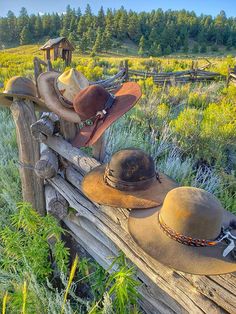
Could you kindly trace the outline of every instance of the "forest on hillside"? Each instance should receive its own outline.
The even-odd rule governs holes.
[[[33,14],[29,15],[24,7],[20,11],[17,17],[12,11],[8,11],[7,17],[0,17],[0,44],[2,48],[13,46],[35,43],[40,43],[49,38],[64,36],[69,38],[76,46],[79,52],[84,53],[90,51],[94,54],[103,51],[108,51],[113,48],[118,48],[125,40],[129,40],[138,46],[138,52],[141,56],[146,55],[154,56],[167,55],[173,52],[182,51],[187,53],[191,49],[193,53],[212,51],[216,51],[223,45],[228,51],[236,47],[236,17],[227,17],[223,10],[215,17],[208,15],[203,15],[197,16],[196,13],[183,10],[177,11],[157,9],[150,12],[142,12],[138,13],[132,10],[128,11],[122,7],[117,10],[107,9],[106,13],[102,6],[96,15],[88,4],[83,14],[80,8],[74,10],[68,5],[65,13],[61,14],[56,13],[39,15]]]

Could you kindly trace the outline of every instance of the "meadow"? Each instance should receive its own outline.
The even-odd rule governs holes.
[[[21,202],[16,139],[14,126],[10,112],[6,109],[0,109],[0,132],[1,136],[0,147],[0,224],[1,228],[0,263],[0,299],[3,313],[40,313],[63,313],[138,313],[136,282],[131,278],[136,270],[128,268],[128,263],[122,254],[116,262],[119,266],[117,272],[111,276],[93,261],[80,257],[76,258],[70,272],[68,251],[60,237],[65,231],[56,224],[53,218],[37,216],[30,206]],[[143,92],[142,98],[134,108],[117,122],[106,132],[107,146],[105,159],[108,160],[113,153],[119,149],[127,147],[135,147],[142,148],[153,156],[157,169],[172,177],[182,185],[189,185],[203,188],[217,196],[227,210],[236,214],[236,86],[227,87],[225,81],[213,82],[209,84],[198,83],[175,86],[155,86],[151,78],[139,82]],[[33,56],[43,57],[35,45],[0,51],[0,81],[3,90],[8,79],[16,75],[22,75],[33,79]],[[92,58],[75,54],[72,64],[90,80],[97,80],[115,74],[124,57],[116,57],[109,55]],[[143,58],[129,57],[129,68],[148,71],[153,66],[165,71],[184,70],[190,68],[192,62],[191,58]],[[228,66],[236,66],[236,57],[212,57],[210,70],[226,75]],[[56,235],[56,249],[52,254],[60,274],[55,277],[55,270],[48,257],[50,250],[47,244],[47,239],[52,234]],[[62,71],[65,67],[61,60],[52,63],[55,68]],[[198,59],[199,67],[207,62],[202,59]],[[32,258],[37,251],[37,259]]]

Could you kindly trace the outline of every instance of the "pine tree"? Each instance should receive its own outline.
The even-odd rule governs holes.
[[[73,31],[69,33],[68,39],[74,46],[77,40],[77,37],[76,32]]]
[[[20,34],[20,43],[21,45],[25,45],[31,43],[32,41],[32,37],[29,29],[28,26],[27,26],[23,27],[23,28]]]
[[[144,56],[145,50],[145,40],[144,36],[141,36],[139,43],[139,48],[138,53],[140,56]]]
[[[199,47],[198,43],[195,43],[192,49],[192,52],[195,53],[199,53]]]
[[[97,21],[97,26],[102,28],[103,30],[105,26],[105,16],[104,11],[102,6],[98,12]]]
[[[166,55],[170,55],[172,51],[171,47],[169,44],[164,50],[164,54]]]
[[[93,22],[93,17],[91,8],[89,4],[88,3],[85,10],[84,19],[86,26],[87,29],[89,27],[92,26]]]
[[[186,37],[184,41],[183,50],[183,52],[187,53],[189,50],[189,41],[187,37]]]
[[[207,47],[205,43],[201,45],[200,49],[200,53],[206,53],[207,51]]]
[[[81,19],[82,13],[80,7],[78,7],[76,14],[76,15],[79,21],[80,17]]]
[[[18,19],[18,27],[20,32],[22,31],[23,27],[27,26],[29,22],[29,18],[26,8],[22,7],[20,11],[20,13]]]
[[[126,37],[128,25],[127,20],[127,14],[124,12],[122,12],[120,18],[119,17],[118,28],[118,38],[121,40],[125,39]]]
[[[7,16],[8,29],[7,33],[8,35],[8,39],[9,43],[17,43],[18,41],[18,34],[17,21],[16,17],[12,11],[8,11]]]
[[[96,39],[96,32],[91,28],[93,27],[89,27],[87,31],[83,36],[82,34],[82,38],[85,38],[87,43],[87,47],[88,46],[92,47],[93,46]]]
[[[98,28],[96,38],[94,45],[92,49],[92,53],[96,54],[97,53],[102,51],[103,44],[102,39],[102,33],[101,28]]]
[[[112,48],[112,36],[110,31],[109,30],[105,30],[103,37],[103,45],[104,49],[106,52]]]
[[[162,50],[160,44],[159,44],[156,42],[154,42],[151,46],[149,51],[149,55],[151,56],[158,57],[156,56],[161,56],[162,54]]]
[[[43,26],[41,16],[38,14],[36,18],[35,25],[35,36],[37,40],[41,38],[43,35]]]
[[[88,48],[88,42],[85,34],[81,39],[80,37],[80,39],[77,46],[78,49],[81,54],[86,52],[86,51]]]
[[[85,21],[86,23],[85,18],[86,17],[82,16],[79,21],[77,29],[78,36],[82,37],[85,33],[87,31],[87,27]]]

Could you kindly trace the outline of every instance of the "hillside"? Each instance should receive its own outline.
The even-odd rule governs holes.
[[[96,15],[92,12],[91,6],[87,5],[85,12],[81,12],[80,8],[73,9],[68,5],[65,13],[61,15],[56,13],[40,15],[28,15],[27,10],[22,8],[17,18],[12,11],[9,11],[6,17],[0,18],[0,45],[2,48],[33,43],[43,43],[49,38],[53,38],[61,36],[68,37],[70,41],[74,43],[80,53],[86,53],[94,55],[103,52],[111,51],[113,53],[146,56],[160,56],[167,55],[178,52],[186,53],[227,53],[236,47],[236,22],[234,18],[228,18],[223,10],[215,17],[208,15],[197,16],[194,12],[189,12],[184,10],[176,11],[164,11],[159,9],[148,12],[137,13],[134,11],[127,11],[122,7],[118,10],[113,10],[109,9],[105,12],[102,7]]]

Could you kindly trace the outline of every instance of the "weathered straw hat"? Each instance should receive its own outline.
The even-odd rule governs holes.
[[[131,235],[143,250],[158,261],[177,270],[193,274],[208,275],[212,275],[228,273],[236,271],[236,255],[235,244],[236,236],[235,223],[230,222],[233,215],[227,212],[213,195],[201,189],[189,187],[180,187],[170,191],[167,195],[162,206],[146,210],[147,211],[132,210],[129,219],[129,230]]]
[[[14,97],[32,100],[35,104],[37,108],[35,109],[42,111],[47,111],[47,108],[44,102],[37,97],[37,90],[35,84],[28,78],[19,76],[15,76],[10,79],[7,83],[4,92],[0,93],[0,105],[10,107],[12,103]]]
[[[54,112],[59,116],[68,121],[76,123],[80,122],[79,116],[75,114],[73,107],[73,100],[76,94],[81,90],[89,86],[89,82],[83,75],[83,74],[74,69],[70,69],[61,74],[60,73],[51,71],[40,74],[37,81],[38,85],[39,94],[45,101],[50,111]]]
[[[75,98],[73,104],[75,112],[80,119],[80,129],[76,137],[72,142],[72,145],[78,147],[89,146],[95,143],[108,127],[119,118],[132,108],[141,96],[141,90],[139,85],[134,82],[127,82],[129,83],[124,83],[120,89],[116,91],[114,95],[110,93],[104,88],[98,85],[92,85],[79,92]]]
[[[140,149],[125,149],[119,151],[113,155],[109,163],[98,167],[94,169],[84,177],[82,184],[83,191],[88,198],[100,204],[108,205],[116,207],[133,208],[148,208],[161,205],[166,195],[171,189],[176,188],[177,184],[170,178],[162,173],[156,174],[153,159]]]

